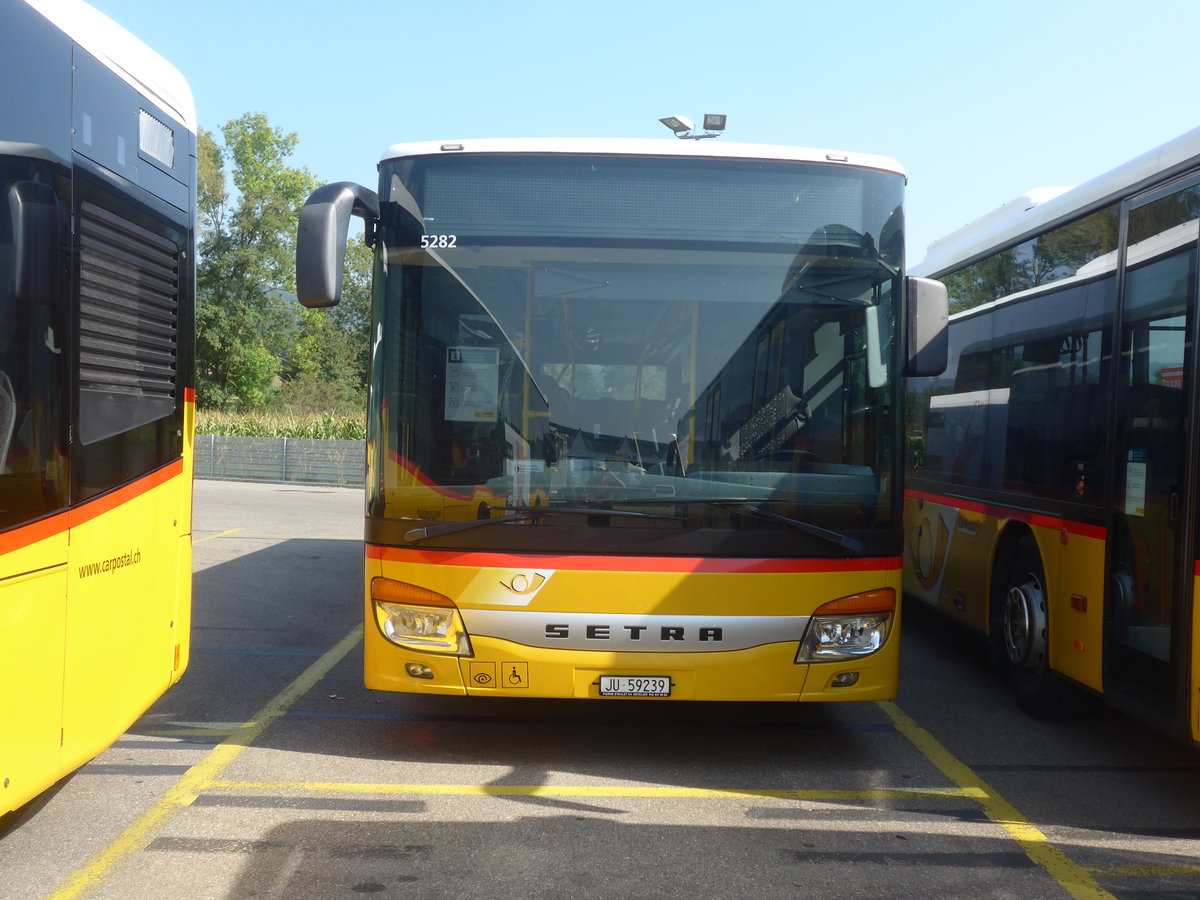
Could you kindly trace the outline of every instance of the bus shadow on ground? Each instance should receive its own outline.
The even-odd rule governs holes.
[[[871,789],[944,789],[952,786],[874,704],[735,704],[647,701],[588,701],[436,697],[366,691],[362,684],[361,648],[356,646],[259,736],[229,778],[268,783],[291,782],[362,786],[361,802],[402,802],[370,796],[370,785],[461,784],[480,786],[505,808],[587,816],[616,814],[614,801],[583,796],[553,797],[520,788],[585,784],[626,784],[703,790],[824,791],[839,787],[849,793],[837,809],[905,808],[960,822],[980,821],[979,807],[970,800],[863,799]],[[251,718],[361,622],[361,543],[297,538],[260,548],[197,571],[193,657],[187,675],[138,724],[143,733],[166,733],[177,723],[235,725]],[[988,669],[982,640],[957,639],[942,619],[906,612],[900,705],[950,744],[969,766],[996,759],[995,740],[1020,745],[1000,766],[980,766],[983,776],[1008,791],[1007,774],[1051,766],[1082,778],[1156,765],[1197,776],[1200,764],[1181,747],[1108,711],[1082,722],[1042,723],[1027,719],[1013,706],[1001,677]],[[1043,805],[1018,793],[1009,798],[1036,821],[1089,829],[1100,815],[1114,830],[1153,834],[1160,815],[1141,821],[1104,812],[1103,792],[1088,790],[1089,803],[1059,803],[1046,791]],[[1180,804],[1176,773],[1174,794],[1163,787],[1163,810]],[[217,743],[227,735],[215,727],[209,741]],[[1195,816],[1185,815],[1177,824],[1193,825]]]
[[[134,726],[135,733],[150,733],[176,723],[228,725],[248,721],[276,695],[361,622],[362,545],[360,541],[300,538],[283,540],[245,552],[237,551],[262,544],[263,538],[221,537],[221,547],[205,546],[204,554],[239,552],[226,560],[207,563],[197,550],[197,568],[194,574],[190,661],[182,678]],[[212,740],[218,741],[225,735],[214,733]]]
[[[796,822],[780,828],[745,818],[741,810],[697,809],[699,822],[689,824],[645,822],[621,809],[622,821],[585,814],[483,818],[464,821],[430,815],[376,816],[372,822],[311,818],[282,822],[254,841],[162,836],[148,847],[149,854],[187,854],[192,866],[240,869],[228,897],[271,896],[326,898],[370,894],[439,897],[684,897],[705,898],[797,896],[802,885],[812,885],[823,898],[910,897],[922,893],[932,877],[938,885],[957,884],[976,896],[1044,896],[1049,882],[1015,845],[992,837],[881,832],[860,817],[848,816],[837,822],[827,812],[813,811],[809,829]],[[887,883],[879,882],[880,867],[888,867]]]

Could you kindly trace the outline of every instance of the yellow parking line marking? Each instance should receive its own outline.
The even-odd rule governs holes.
[[[357,626],[271,700],[249,721],[242,725],[187,772],[149,808],[114,840],[66,878],[62,885],[50,896],[50,900],[68,900],[103,881],[126,858],[148,845],[153,835],[177,809],[188,806],[222,774],[274,721],[283,716],[294,703],[309,690],[362,640],[362,627]]]
[[[884,701],[877,704],[892,721],[899,732],[913,744],[948,778],[961,789],[979,791],[981,809],[989,819],[1004,828],[1033,862],[1049,874],[1070,896],[1079,900],[1116,900],[1099,885],[1086,868],[1074,862],[1049,841],[1048,837],[1021,814],[972,770],[954,756],[935,738],[892,702]]]
[[[213,790],[269,793],[274,792],[394,795],[489,796],[563,797],[568,798],[644,798],[733,799],[753,798],[824,801],[883,800],[911,799],[915,797],[983,799],[984,795],[974,788],[933,789],[913,788],[858,790],[732,789],[715,789],[637,786],[413,784],[300,782],[268,782],[225,780],[214,780],[208,787]]]
[[[200,538],[193,538],[193,545],[228,536],[245,530],[241,528],[233,528],[219,533]]]

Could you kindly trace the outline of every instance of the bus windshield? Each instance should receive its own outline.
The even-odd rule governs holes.
[[[371,511],[386,520],[404,520],[403,540],[446,547],[666,554],[832,556],[893,554],[897,452],[893,406],[898,368],[894,318],[903,262],[902,175],[800,162],[539,154],[444,154],[383,163],[372,410]],[[449,526],[488,519],[499,528]]]

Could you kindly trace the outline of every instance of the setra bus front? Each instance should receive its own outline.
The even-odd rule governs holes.
[[[310,306],[337,302],[346,218],[361,214],[376,253],[366,521],[365,676],[369,688],[442,694],[567,698],[646,697],[692,700],[868,700],[895,696],[901,552],[901,376],[936,357],[945,294],[903,276],[902,172],[888,160],[785,148],[722,146],[722,154],[669,142],[496,142],[395,146],[381,162],[381,195],[346,183],[317,190],[302,213],[298,249],[299,297]]]

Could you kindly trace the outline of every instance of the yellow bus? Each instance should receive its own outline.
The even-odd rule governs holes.
[[[190,627],[193,268],[196,121],[190,90],[178,72],[129,34],[84,3],[64,0],[2,0],[0,37],[0,221],[0,631],[0,813],[14,810],[105,748],[181,675],[187,665]]]
[[[937,372],[946,314],[944,289],[904,277],[902,206],[905,175],[889,158],[784,147],[614,139],[610,140],[490,140],[393,146],[379,163],[381,193],[345,182],[319,188],[300,213],[297,256],[299,300],[310,307],[339,300],[348,219],[360,215],[375,253],[364,590],[366,686],[377,690],[497,697],[790,701],[869,700],[896,692],[901,551],[902,397],[904,372]]]
[[[934,245],[917,271],[945,282],[951,298],[949,363],[943,376],[912,379],[907,400],[911,465],[906,501],[905,591],[988,636],[995,661],[1005,667],[1020,703],[1035,716],[1054,716],[1074,711],[1099,698],[1186,739],[1200,741],[1200,649],[1197,470],[1200,417],[1196,404],[1197,248],[1200,231],[1200,130],[1195,130],[1071,191],[1031,192]]]

